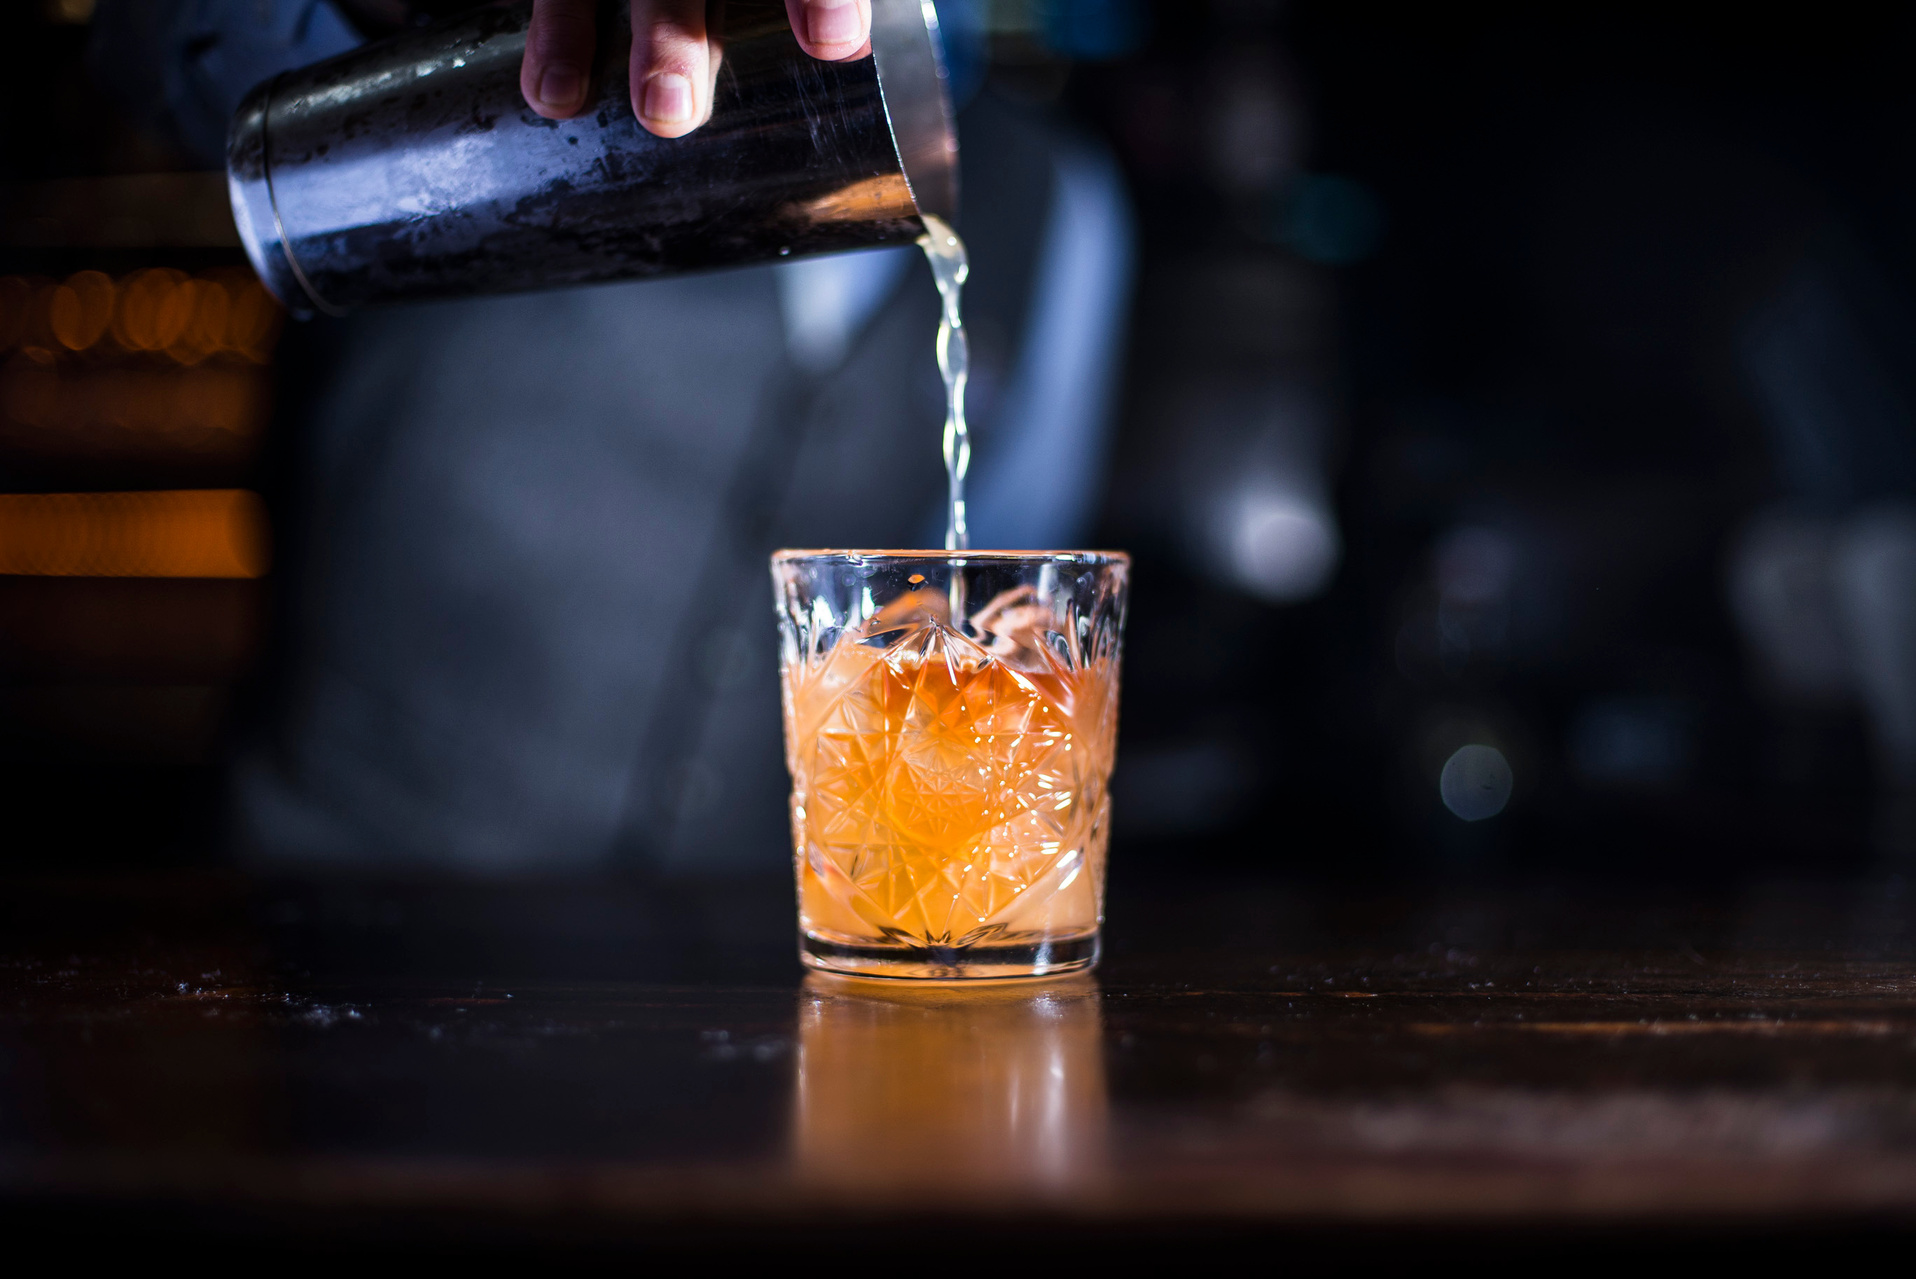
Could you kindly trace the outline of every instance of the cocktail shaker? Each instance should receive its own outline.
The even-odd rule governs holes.
[[[872,0],[873,57],[845,63],[822,63],[805,54],[791,33],[782,0],[733,0],[708,6],[721,55],[710,120],[682,139],[659,139],[636,122],[629,101],[629,26],[621,3],[602,25],[591,108],[573,120],[549,120],[534,113],[521,98],[518,75],[532,6],[523,2],[486,8],[278,76],[255,89],[237,112],[229,139],[229,187],[240,236],[261,279],[294,312],[339,314],[369,303],[513,291],[630,278],[916,240],[927,214],[954,220],[957,146],[931,0]]]

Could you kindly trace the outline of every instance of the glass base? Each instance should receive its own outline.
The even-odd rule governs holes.
[[[1096,932],[1073,937],[1058,937],[957,947],[926,946],[918,947],[892,943],[854,943],[809,933],[801,935],[800,958],[805,965],[818,970],[863,977],[938,982],[1011,979],[1053,976],[1090,969],[1100,957],[1100,939]]]

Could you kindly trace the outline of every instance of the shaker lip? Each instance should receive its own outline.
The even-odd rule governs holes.
[[[918,212],[955,224],[958,209],[957,140],[941,35],[933,0],[871,0],[871,43],[880,89],[900,165]]]
[[[267,119],[279,77],[274,75],[250,91],[237,111],[229,129],[227,156],[228,191],[234,223],[246,254],[261,282],[297,318],[308,318],[316,308],[325,310],[306,285],[286,243],[272,188]]]

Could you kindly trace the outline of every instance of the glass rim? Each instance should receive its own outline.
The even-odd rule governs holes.
[[[771,553],[771,563],[778,564],[839,561],[852,565],[876,561],[937,562],[958,565],[978,562],[1083,564],[1100,566],[1129,565],[1131,556],[1127,552],[1111,550],[980,550],[828,549],[783,548]]]

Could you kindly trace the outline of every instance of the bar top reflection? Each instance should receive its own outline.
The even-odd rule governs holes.
[[[1108,1105],[1101,1049],[1100,992],[1091,977],[970,987],[906,986],[813,973],[801,990],[793,1150],[799,1177],[820,1186],[915,1198],[930,1189],[967,1200],[1065,1189],[1096,1177],[1105,1153]]]
[[[790,885],[268,885],[204,876],[69,884],[13,882],[0,897],[0,1221],[53,1239],[109,1228],[194,1242],[231,1230],[302,1242],[519,1243],[540,1252],[579,1241],[711,1255],[756,1245],[767,1255],[895,1260],[930,1238],[1005,1257],[1041,1236],[1117,1256],[1197,1230],[1314,1231],[1337,1249],[1420,1229],[1470,1251],[1490,1231],[1719,1230],[1742,1240],[1859,1220],[1916,1223],[1916,906],[1883,886],[1754,888],[1708,901],[1633,893],[1440,893],[1380,899],[1262,883],[1118,885],[1108,961],[1091,977],[952,987],[800,974],[792,956]]]

